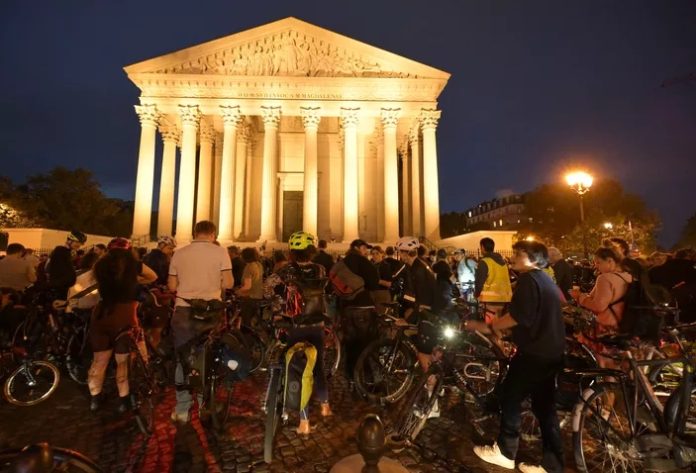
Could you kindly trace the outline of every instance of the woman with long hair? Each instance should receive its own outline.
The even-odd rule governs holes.
[[[137,260],[132,251],[130,242],[124,238],[116,238],[109,243],[107,254],[96,263],[94,271],[99,288],[100,300],[92,312],[89,333],[89,339],[94,354],[94,358],[88,373],[88,385],[91,396],[90,410],[94,411],[99,408],[102,400],[102,389],[106,371],[111,355],[115,352],[116,366],[116,381],[120,400],[119,411],[124,412],[130,407],[128,378],[128,362],[130,347],[126,337],[117,338],[126,329],[139,327],[137,316],[137,296],[138,284],[147,284],[156,280],[157,276],[151,269]],[[141,353],[146,357],[146,349],[143,341],[138,342]]]

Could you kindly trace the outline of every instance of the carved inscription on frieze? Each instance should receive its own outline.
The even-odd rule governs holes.
[[[378,63],[373,60],[364,58],[355,53],[297,31],[287,31],[221,51],[157,71],[163,73],[212,74],[243,76],[284,76],[335,77],[392,77],[403,78],[416,76],[408,73],[386,70]]]

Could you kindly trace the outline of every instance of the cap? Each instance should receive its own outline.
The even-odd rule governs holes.
[[[358,248],[362,246],[368,247],[366,248],[368,249],[372,249],[372,246],[368,244],[368,243],[361,239],[356,239],[351,242],[350,247],[353,248]]]

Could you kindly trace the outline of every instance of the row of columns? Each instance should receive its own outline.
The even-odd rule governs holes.
[[[221,105],[220,110],[223,121],[222,152],[214,189],[219,205],[210,205],[215,132],[209,124],[201,122],[201,114],[197,105],[179,105],[181,153],[177,204],[176,235],[183,240],[191,237],[194,212],[194,192],[196,188],[196,148],[200,136],[197,201],[195,216],[197,221],[219,217],[219,239],[232,240],[249,226],[249,211],[245,212],[244,203],[250,203],[251,173],[243,171],[250,168],[250,155],[246,153],[236,157],[238,129],[243,120],[239,106]],[[441,111],[424,109],[418,118],[419,126],[409,134],[411,154],[409,164],[406,160],[404,170],[410,165],[410,183],[407,177],[402,186],[405,197],[410,186],[410,203],[403,208],[405,228],[434,240],[439,239],[439,208],[436,141],[435,132]],[[277,239],[277,217],[278,131],[281,114],[281,106],[260,107],[264,130],[260,199],[261,226],[259,240],[272,242]],[[141,136],[136,187],[133,236],[149,235],[155,163],[155,144],[159,115],[155,105],[141,105],[135,107],[141,123]],[[340,114],[344,145],[343,176],[344,183],[343,240],[349,242],[359,237],[358,210],[358,142],[359,108],[342,108]],[[380,115],[382,125],[384,170],[384,242],[395,242],[399,236],[399,197],[397,141],[396,132],[401,110],[397,108],[383,108]],[[307,107],[300,110],[305,132],[303,227],[305,231],[317,235],[318,180],[317,132],[321,118],[319,107]],[[158,234],[171,234],[173,218],[177,135],[175,127],[159,127],[164,144],[160,182]],[[421,199],[419,128],[422,134],[424,192]],[[420,228],[420,212],[424,212],[424,228]]]

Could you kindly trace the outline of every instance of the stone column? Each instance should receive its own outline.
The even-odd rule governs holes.
[[[159,203],[157,230],[157,235],[171,235],[172,231],[174,204],[176,165],[176,156],[177,142],[179,138],[179,130],[174,126],[160,127],[160,131],[163,141],[163,150],[160,180]]]
[[[196,221],[211,220],[211,193],[212,171],[213,164],[212,159],[212,147],[214,142],[215,136],[214,130],[210,124],[204,122],[201,124],[200,135],[200,146],[198,168],[198,181],[196,211]]]
[[[343,108],[341,111],[341,122],[344,132],[344,205],[343,215],[344,217],[343,241],[349,243],[353,240],[359,238],[358,205],[358,168],[357,127],[359,119],[358,115],[359,109],[349,109]]]
[[[403,235],[413,235],[412,229],[411,214],[410,207],[411,209],[410,196],[411,192],[410,177],[410,161],[408,151],[408,145],[407,142],[399,148],[399,152],[401,159],[402,168],[401,193],[402,200],[401,203],[401,207],[403,227]]]
[[[220,205],[221,180],[222,158],[223,138],[222,134],[215,131],[215,138],[213,148],[214,172],[212,178],[212,187],[213,185],[211,208],[211,217],[215,224],[219,227]]]
[[[422,219],[421,208],[421,187],[420,164],[420,144],[418,128],[413,128],[409,135],[411,174],[411,191],[412,231],[414,236],[419,237],[423,235],[421,223]]]
[[[398,240],[399,236],[399,199],[397,150],[396,139],[396,131],[400,109],[382,109],[381,116],[384,138],[384,214],[385,218],[384,233],[384,238],[385,244],[392,244]]]
[[[304,169],[303,212],[303,230],[315,236],[317,235],[318,193],[317,133],[320,120],[319,107],[315,108],[301,108],[301,114],[304,126],[305,134]]]
[[[261,225],[260,240],[272,242],[277,241],[277,211],[276,207],[277,191],[277,136],[280,119],[281,111],[280,107],[261,107],[264,126],[264,139],[263,162],[262,184],[261,197]]]
[[[238,238],[243,230],[245,206],[248,205],[248,200],[245,196],[245,177],[248,131],[248,126],[242,123],[241,130],[238,126],[238,139],[239,137],[238,153],[235,157],[235,165],[234,204],[233,238]]]
[[[245,174],[244,197],[244,215],[243,230],[245,238],[249,239],[252,233],[251,222],[251,214],[253,206],[252,194],[251,193],[253,178],[253,156],[252,147],[251,126],[246,126],[242,129],[242,133],[240,136],[240,140],[244,147],[244,155],[240,153],[240,158],[244,156],[245,162]]]
[[[196,149],[198,129],[200,118],[200,113],[197,105],[179,105],[179,113],[181,120],[182,135],[181,142],[181,153],[177,202],[176,235],[179,244],[190,241],[192,237],[194,210],[194,202],[196,162]]]
[[[241,121],[242,117],[238,106],[220,106],[223,119],[223,144],[220,183],[220,213],[219,240],[233,240],[235,236],[234,229],[234,198],[236,183],[236,156],[237,146],[236,141],[237,127]]]
[[[135,197],[133,228],[132,233],[134,237],[140,237],[147,236],[149,241],[152,206],[155,163],[155,151],[157,126],[159,118],[159,113],[155,105],[140,105],[134,107],[141,123],[141,132],[137,171]]]
[[[431,241],[435,242],[440,239],[440,225],[438,168],[437,157],[436,130],[439,119],[441,115],[441,111],[432,109],[423,109],[420,118],[423,137],[423,176],[424,190],[423,194],[424,228],[424,236]]]

